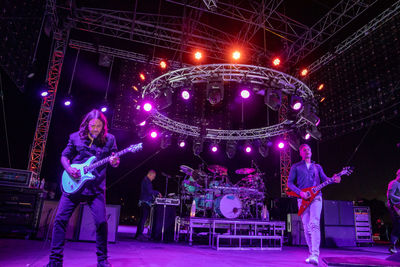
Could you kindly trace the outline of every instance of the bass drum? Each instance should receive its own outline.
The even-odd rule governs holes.
[[[222,196],[221,196],[216,199],[214,205],[214,209],[215,211],[219,216],[231,219],[238,218],[240,215],[242,211],[242,204],[239,198],[236,196],[232,194],[227,194]]]

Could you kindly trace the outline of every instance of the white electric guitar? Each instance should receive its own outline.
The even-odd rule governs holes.
[[[81,164],[71,164],[71,167],[80,170],[80,178],[75,178],[69,175],[68,171],[64,171],[62,175],[62,188],[64,192],[71,194],[78,192],[85,184],[87,181],[94,180],[95,176],[91,173],[94,169],[107,163],[108,163],[111,157],[119,157],[129,152],[134,153],[142,149],[142,143],[137,143],[139,144],[132,145],[125,149],[118,152],[111,156],[105,158],[101,160],[97,161],[95,156],[90,157],[87,161]]]

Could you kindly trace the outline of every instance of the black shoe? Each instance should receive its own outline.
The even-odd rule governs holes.
[[[97,267],[112,267],[111,263],[107,260],[102,261],[98,262]]]
[[[63,263],[61,262],[54,262],[50,261],[45,267],[63,267]]]

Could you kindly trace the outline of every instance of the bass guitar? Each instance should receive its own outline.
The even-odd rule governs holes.
[[[290,196],[296,197],[301,199],[301,203],[298,212],[299,217],[309,206],[314,199],[319,193],[321,189],[330,184],[334,183],[335,178],[338,177],[345,175],[349,175],[353,172],[353,168],[351,167],[344,167],[342,171],[340,173],[336,174],[331,178],[328,179],[324,182],[319,185],[303,189],[301,191],[306,193],[308,197],[307,199],[302,199],[299,195],[292,191],[287,191],[287,195]]]
[[[70,176],[68,172],[64,170],[62,177],[62,188],[64,192],[71,194],[78,192],[85,184],[87,182],[96,178],[91,172],[96,168],[105,164],[109,161],[111,157],[119,157],[129,152],[134,153],[142,149],[142,143],[137,143],[139,144],[132,145],[112,155],[101,160],[97,161],[95,156],[90,157],[87,161],[81,164],[71,164],[71,167],[79,170],[80,174],[80,178],[75,178]]]

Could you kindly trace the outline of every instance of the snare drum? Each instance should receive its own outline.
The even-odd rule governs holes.
[[[242,204],[239,198],[236,196],[232,194],[227,194],[222,196],[221,196],[216,199],[214,205],[214,210],[217,214],[221,216],[221,217],[230,218],[230,219],[239,217],[241,213],[242,209]]]

